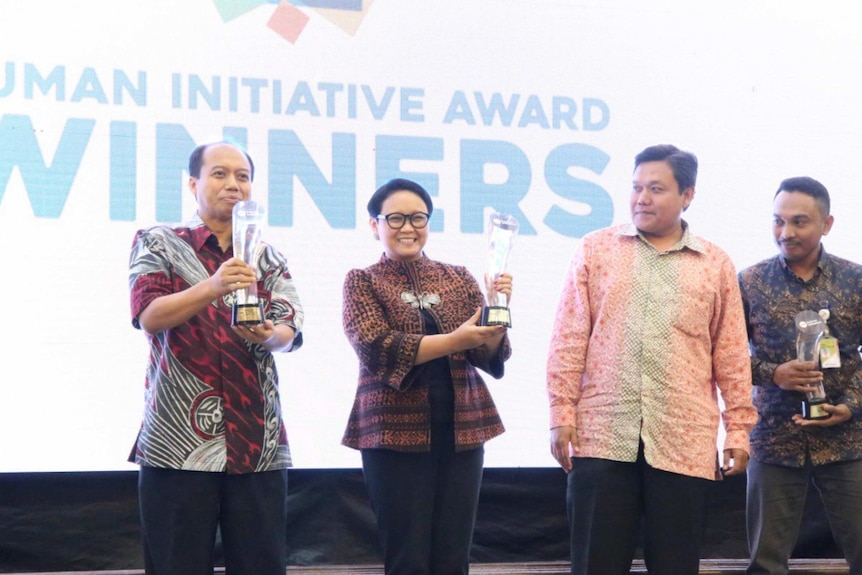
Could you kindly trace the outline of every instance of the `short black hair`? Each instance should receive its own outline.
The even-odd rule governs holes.
[[[388,181],[377,189],[368,201],[367,208],[370,217],[375,218],[381,214],[382,204],[387,198],[396,192],[401,191],[408,191],[413,193],[420,197],[426,205],[429,216],[433,213],[433,204],[430,195],[420,184],[408,179],[396,178]]]
[[[192,152],[189,158],[189,164],[188,169],[190,177],[196,178],[200,178],[200,173],[203,162],[203,155],[208,148],[214,145],[226,144],[236,148],[244,153],[250,165],[250,180],[253,181],[254,177],[254,164],[249,154],[238,146],[232,142],[226,141],[218,141],[204,144],[197,146]]]
[[[778,189],[775,193],[774,198],[781,192],[799,192],[808,195],[813,198],[818,205],[824,217],[830,214],[831,205],[829,193],[826,187],[821,183],[813,178],[805,176],[787,178],[782,181]]]
[[[667,144],[647,147],[635,157],[635,170],[641,163],[657,161],[663,161],[669,164],[679,188],[680,195],[687,189],[695,186],[697,177],[698,163],[696,156],[692,152],[683,151],[672,145]]]

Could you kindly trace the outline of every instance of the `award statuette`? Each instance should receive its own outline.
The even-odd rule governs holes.
[[[510,215],[494,212],[490,217],[489,222],[487,266],[484,277],[486,289],[487,305],[483,309],[479,325],[486,326],[504,325],[511,328],[511,315],[508,306],[508,296],[497,292],[493,287],[493,281],[506,271],[514,239],[519,229],[519,225],[516,219]]]
[[[255,201],[240,201],[233,208],[232,220],[233,248],[234,256],[254,268],[256,263],[255,252],[259,244],[261,228],[264,215],[264,208]],[[258,298],[257,283],[252,283],[249,287],[240,289],[235,292],[236,298],[232,308],[231,325],[256,325],[264,322],[263,308]]]
[[[797,333],[796,345],[797,349],[797,357],[800,362],[819,362],[819,353],[820,343],[826,327],[824,321],[820,315],[813,311],[807,310],[798,313],[795,318]],[[813,392],[806,392],[806,396],[802,403],[803,418],[808,420],[825,419],[831,415],[821,407],[827,402],[822,380],[818,383],[819,389]]]

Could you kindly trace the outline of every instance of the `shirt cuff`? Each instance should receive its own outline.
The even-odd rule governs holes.
[[[724,442],[724,450],[733,449],[740,449],[750,454],[749,433],[742,430],[736,430],[728,432]]]
[[[764,361],[753,361],[752,363],[753,385],[763,387],[778,387],[773,380],[774,373],[778,366],[778,364]]]
[[[573,406],[551,406],[550,411],[550,428],[563,427],[563,426],[576,427],[576,420],[575,411]]]

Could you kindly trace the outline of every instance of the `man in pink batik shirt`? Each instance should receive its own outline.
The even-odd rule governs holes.
[[[709,480],[744,473],[748,459],[748,434],[757,417],[751,402],[751,372],[744,317],[735,269],[727,254],[715,245],[692,234],[682,215],[694,198],[697,164],[695,156],[668,144],[646,148],[636,157],[630,204],[633,223],[598,230],[584,237],[570,264],[558,305],[547,367],[547,388],[550,402],[551,452],[568,475],[567,504],[571,533],[572,574],[627,575],[637,546],[639,525],[643,525],[645,563],[651,575],[697,575]],[[720,416],[725,424],[726,436],[720,468],[716,444]],[[723,413],[718,404],[719,392],[725,405]]]

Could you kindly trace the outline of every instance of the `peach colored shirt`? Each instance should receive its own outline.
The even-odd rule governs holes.
[[[549,351],[547,375],[551,427],[572,426],[576,428],[581,456],[635,462],[641,438],[649,466],[675,473],[709,479],[718,478],[717,437],[720,418],[726,430],[725,449],[736,448],[748,451],[748,434],[757,417],[752,405],[750,362],[742,304],[734,266],[725,252],[710,242],[692,235],[686,223],[683,238],[670,250],[660,253],[629,224],[598,230],[584,237],[572,260],[562,290]],[[724,403],[724,411],[719,408],[719,392]]]

